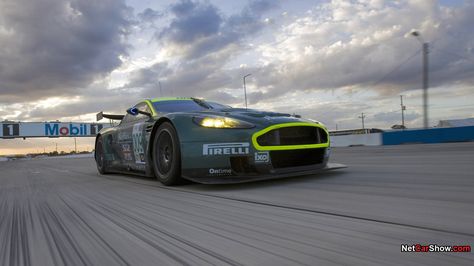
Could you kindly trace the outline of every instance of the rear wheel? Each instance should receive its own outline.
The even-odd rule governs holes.
[[[154,137],[152,158],[154,173],[158,180],[165,185],[174,185],[178,184],[182,181],[181,174],[181,158],[179,141],[177,135],[175,128],[168,122],[165,122],[160,125],[156,132]]]
[[[105,157],[102,140],[102,137],[99,136],[96,142],[95,151],[95,157],[97,168],[100,174],[108,174],[106,164]]]

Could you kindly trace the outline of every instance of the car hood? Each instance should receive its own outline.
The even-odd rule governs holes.
[[[303,118],[299,118],[286,113],[271,112],[265,111],[261,111],[252,109],[238,108],[229,108],[227,109],[214,109],[210,110],[187,113],[187,115],[198,116],[204,116],[208,115],[213,116],[222,116],[237,119],[255,124],[257,126],[264,127],[276,124],[286,123],[293,122],[320,123]]]

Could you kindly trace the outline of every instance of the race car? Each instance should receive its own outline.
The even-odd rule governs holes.
[[[236,183],[283,177],[306,175],[322,171],[344,167],[338,164],[328,164],[330,152],[330,141],[328,131],[322,123],[283,113],[269,112],[243,108],[233,108],[229,106],[196,98],[177,98],[167,98],[145,99],[127,110],[125,115],[113,115],[100,112],[97,116],[98,120],[105,118],[120,120],[118,125],[102,129],[97,135],[95,145],[95,158],[98,170],[101,174],[112,173],[132,173],[149,176],[154,176],[165,185],[175,185],[186,179],[200,183]]]

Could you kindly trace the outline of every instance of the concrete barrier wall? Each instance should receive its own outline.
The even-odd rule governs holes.
[[[337,147],[360,146],[360,145],[367,146],[377,146],[382,145],[382,133],[374,133],[370,134],[364,134],[348,135],[334,136],[330,136],[331,144],[332,147]]]
[[[423,143],[434,143],[459,142],[474,141],[474,126],[465,126],[467,127],[443,128],[419,129],[417,130],[406,130],[392,131],[380,133],[330,136],[331,142],[331,146],[336,147],[340,147],[357,146],[361,145],[366,146],[393,145]]]
[[[444,128],[421,129],[419,130],[407,130],[387,132],[382,133],[382,145],[394,145],[416,143],[432,143],[455,142],[474,141],[474,126],[465,126],[467,127]]]

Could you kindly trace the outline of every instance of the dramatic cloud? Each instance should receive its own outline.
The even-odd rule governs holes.
[[[219,12],[218,8],[211,4],[206,2],[195,2],[188,0],[183,0],[173,5],[169,8],[174,16],[169,26],[160,31],[156,36],[161,41],[166,45],[174,46],[174,53],[178,53],[182,55],[187,59],[195,59],[223,49],[230,45],[240,45],[240,41],[244,38],[253,34],[261,30],[265,23],[261,18],[262,14],[275,7],[278,1],[262,0],[252,0],[240,13],[226,17]]]
[[[141,22],[148,23],[152,23],[156,20],[162,17],[163,17],[163,13],[160,12],[156,10],[150,9],[152,8],[146,8],[146,9],[141,12],[142,13],[137,14],[137,16],[140,20]]]
[[[474,79],[474,4],[467,2],[445,6],[435,1],[418,0],[402,1],[335,1],[325,2],[256,0],[231,2],[209,0],[195,1],[187,0],[153,3],[124,0],[85,1],[73,0],[48,0],[26,1],[2,0],[0,4],[0,119],[30,120],[91,120],[97,111],[120,112],[142,98],[164,96],[199,96],[239,106],[243,105],[242,76],[252,74],[247,80],[248,103],[253,107],[296,113],[325,122],[333,129],[338,122],[341,128],[360,127],[360,112],[367,113],[367,125],[390,127],[399,120],[399,93],[405,94],[408,108],[407,121],[415,125],[420,120],[421,104],[419,89],[421,84],[421,43],[407,33],[416,28],[430,45],[430,103],[433,108],[432,125],[437,118],[472,115]],[[134,5],[135,11],[127,5]],[[458,105],[463,108],[449,108]]]
[[[170,6],[170,11],[173,17],[170,24],[155,34],[155,38],[162,44],[165,50],[170,51],[174,63],[170,64],[163,62],[159,62],[150,66],[136,70],[131,74],[131,78],[124,88],[143,88],[142,95],[157,95],[158,80],[162,83],[165,92],[169,95],[197,95],[201,96],[214,95],[213,91],[226,88],[232,85],[232,79],[233,70],[224,70],[225,64],[234,57],[249,48],[242,44],[242,40],[262,30],[265,25],[261,15],[276,7],[276,1],[261,0],[249,2],[241,12],[226,17],[213,5],[207,2],[199,2],[184,0]]]
[[[126,37],[129,31],[131,10],[125,5],[124,1],[110,0],[99,1],[61,0],[39,0],[35,1],[17,0],[2,0],[0,6],[0,102],[29,101],[49,96],[68,95],[79,95],[83,93],[76,88],[84,88],[98,78],[102,77],[121,65],[120,56],[127,55],[127,48]]]
[[[404,90],[420,88],[421,72],[421,44],[413,37],[406,36],[414,27],[422,33],[424,40],[430,42],[430,82],[432,87],[459,82],[472,84],[474,80],[474,35],[472,29],[474,22],[474,5],[468,3],[461,8],[449,8],[440,6],[434,1],[401,1],[383,5],[378,1],[361,1],[357,2],[333,1],[315,8],[307,16],[301,17],[283,27],[276,35],[276,43],[259,45],[264,65],[260,71],[258,81],[260,86],[273,88],[267,93],[267,97],[276,96],[289,90],[312,90],[347,87],[373,90],[381,94],[393,94]]]
[[[165,38],[172,42],[180,44],[188,44],[193,42],[198,39],[213,35],[218,33],[222,20],[221,16],[219,15],[216,7],[210,4],[206,3],[193,2],[189,0],[183,0],[172,6],[171,9],[172,13],[176,16],[172,21],[169,26],[162,30],[159,35],[159,38]]]
[[[382,98],[408,90],[419,89],[421,82],[421,45],[418,40],[407,33],[416,28],[430,44],[430,87],[459,83],[469,86],[474,83],[474,36],[470,26],[474,24],[474,5],[468,3],[461,7],[444,7],[433,1],[402,1],[385,4],[381,1],[335,1],[315,6],[302,15],[292,17],[284,13],[279,26],[265,28],[266,22],[279,20],[266,18],[262,15],[275,8],[274,1],[252,1],[239,12],[226,16],[215,6],[208,2],[181,1],[168,8],[172,18],[169,24],[156,33],[155,37],[173,59],[166,70],[155,71],[156,65],[137,70],[128,86],[145,88],[143,95],[155,92],[158,78],[175,95],[198,95],[219,98],[231,103],[236,99],[230,90],[240,88],[242,74],[253,73],[251,86],[256,89],[249,98],[252,102],[267,101],[295,90],[310,91],[339,89],[353,91],[373,91]],[[229,68],[228,62],[249,51],[247,58],[256,61],[243,69]],[[274,39],[270,41],[256,38],[270,29]],[[260,43],[255,46],[248,45],[255,39]]]

